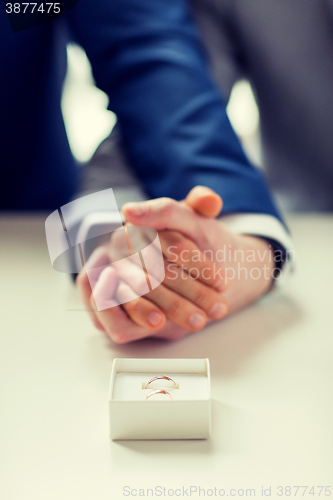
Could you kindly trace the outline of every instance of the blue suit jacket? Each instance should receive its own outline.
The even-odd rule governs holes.
[[[56,20],[18,33],[12,33],[4,8],[0,6],[0,65],[1,69],[0,92],[0,153],[5,177],[0,188],[0,209],[54,209],[67,202],[75,193],[78,181],[78,173],[69,149],[60,108],[61,89],[66,69],[66,43],[70,36],[83,46],[91,62],[96,84],[110,96],[109,108],[117,114],[127,154],[133,167],[151,197],[168,196],[178,199],[184,198],[188,191],[197,184],[209,186],[219,193],[224,201],[224,212],[257,212],[279,216],[261,174],[249,164],[226,116],[225,103],[210,78],[205,57],[185,0],[81,0],[71,12]]]

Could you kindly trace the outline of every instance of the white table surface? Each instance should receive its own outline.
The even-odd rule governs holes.
[[[307,493],[312,486],[333,486],[333,223],[333,216],[302,215],[291,218],[290,224],[296,244],[298,272],[283,291],[275,292],[257,304],[238,314],[175,343],[147,340],[123,346],[115,345],[92,327],[80,303],[76,289],[67,276],[56,272],[51,267],[46,246],[43,217],[1,216],[0,232],[1,320],[0,343],[0,500],[105,500],[125,498],[123,488],[144,489],[160,486],[170,489],[195,487],[225,489],[225,496],[241,496],[238,489],[255,488],[256,497],[262,496],[261,488],[272,486],[271,498],[279,498],[277,486],[309,486],[308,490],[298,490],[297,498],[318,498],[319,489],[315,488],[315,496]],[[213,435],[208,441],[146,441],[110,442],[108,435],[108,409],[107,394],[113,357],[209,357],[211,366],[213,409]]]

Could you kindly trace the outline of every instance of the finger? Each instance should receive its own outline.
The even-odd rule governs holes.
[[[128,284],[135,295],[128,300],[134,299],[144,295],[150,291],[149,286],[147,280],[147,276],[143,268],[140,257],[137,253],[125,259],[117,262],[116,261],[113,265],[117,271],[118,275],[120,279]]]
[[[99,311],[110,308],[115,307],[118,303],[115,298],[115,292],[119,282],[119,278],[115,269],[110,266],[106,266],[100,274],[98,279],[95,285],[92,290],[92,294],[95,305],[95,310]],[[88,272],[88,278],[89,276],[89,270]]]
[[[201,329],[206,323],[206,314],[201,309],[173,291],[161,285],[154,290],[146,294],[145,297],[138,297],[136,290],[124,282],[120,283],[114,298],[112,294],[116,288],[107,280],[114,278],[109,274],[111,272],[110,268],[106,268],[102,273],[93,292],[99,310],[113,307],[117,304],[122,304],[123,309],[127,312],[134,322],[143,327],[150,328],[161,328],[165,322],[165,315],[176,324],[184,328],[194,331]],[[137,281],[132,277],[132,282]]]
[[[118,343],[124,343],[139,339],[150,335],[152,330],[156,330],[163,326],[165,322],[165,315],[153,304],[143,298],[139,306],[139,312],[136,308],[138,304],[134,299],[134,305],[127,306],[127,310],[131,311],[137,321],[137,325],[129,318],[119,304],[132,298],[133,293],[136,298],[135,292],[124,283],[119,283],[119,277],[116,271],[111,265],[103,269],[93,290],[90,300],[92,306],[99,321],[112,339]],[[141,328],[147,324],[149,328]],[[144,314],[147,315],[144,324]],[[140,319],[142,324],[140,326]]]
[[[127,284],[123,282],[118,287],[116,297],[129,317],[138,325],[153,330],[157,330],[163,327],[166,321],[166,317],[162,310],[153,303],[143,297],[137,297],[136,295]]]
[[[203,230],[204,226],[198,223],[198,218],[202,217],[204,222],[208,219],[199,215],[191,208],[184,203],[180,203],[170,198],[160,198],[158,199],[135,203],[127,203],[122,208],[123,213],[127,221],[135,225],[152,227],[159,231],[166,229],[179,231],[194,241],[199,245],[200,241],[205,237]]]
[[[113,341],[118,344],[123,344],[138,340],[152,335],[155,331],[150,328],[145,328],[136,324],[126,313],[122,307],[118,305],[109,309],[98,311],[96,309],[96,314],[99,321],[103,325],[104,330],[111,339]],[[92,295],[91,307],[95,307]]]
[[[189,193],[184,201],[185,205],[186,204],[200,214],[207,217],[211,217],[215,218],[219,215],[222,209],[223,203],[222,198],[210,188],[203,186],[195,186]]]
[[[172,231],[164,231],[159,234],[162,251],[166,259],[171,262],[184,269],[195,278],[209,286],[213,287],[217,290],[221,292],[225,291],[228,286],[227,275],[224,269],[215,262],[212,262],[207,255],[208,252],[202,252],[195,243],[178,232]]]
[[[107,248],[103,246],[100,246],[94,250],[84,265],[85,268],[88,269],[96,268],[105,265],[107,265],[110,261],[108,254]]]
[[[160,250],[154,249],[151,245],[144,255],[135,254],[126,259],[113,263],[114,268],[116,269],[120,279],[128,284],[136,293],[136,297],[144,295],[157,286],[164,280],[164,261],[161,249]]]
[[[227,302],[223,296],[211,287],[204,284],[195,279],[191,278],[188,274],[174,264],[169,263],[166,267],[165,279],[163,283],[165,286],[195,304],[200,308],[205,311],[209,318],[216,320],[223,318],[227,314],[228,310]]]
[[[205,326],[207,319],[206,313],[200,308],[162,284],[160,286],[148,293],[145,297],[159,307],[165,314],[167,318],[177,325],[187,330],[194,331],[199,330]]]
[[[100,274],[105,267],[110,264],[110,260],[106,247],[97,247],[93,252],[87,261],[84,265],[81,272],[88,273],[89,280],[92,287],[93,288],[97,282]]]

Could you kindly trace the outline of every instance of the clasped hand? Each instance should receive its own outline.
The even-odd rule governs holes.
[[[95,326],[109,335],[112,340],[118,343],[125,343],[150,336],[170,339],[178,339],[189,333],[202,329],[209,321],[216,321],[254,301],[269,289],[272,279],[273,262],[271,249],[266,241],[260,238],[235,234],[226,227],[221,220],[214,219],[222,209],[222,199],[210,189],[198,186],[192,190],[184,201],[180,202],[167,198],[162,198],[139,203],[127,203],[122,209],[128,223],[135,226],[147,226],[157,229],[162,250],[165,275],[162,283],[143,295],[139,274],[142,270],[133,263],[121,268],[110,264],[110,254],[108,248],[104,246],[96,249],[77,278],[77,284],[83,301]],[[256,266],[261,277],[251,278],[251,270]],[[249,261],[243,258],[249,251],[258,257]],[[235,272],[241,260],[243,272],[240,276]],[[228,250],[224,254],[224,259],[218,258],[223,248]]]

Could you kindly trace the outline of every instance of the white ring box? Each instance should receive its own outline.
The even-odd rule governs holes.
[[[116,358],[113,362],[109,394],[110,439],[116,440],[208,439],[211,433],[210,369],[208,359],[156,359]],[[155,376],[168,376],[176,382],[177,388],[173,386],[172,382],[165,380],[157,380],[153,382],[145,389],[146,384]],[[173,399],[164,394],[156,394],[147,399],[147,395],[157,390],[167,390]]]

